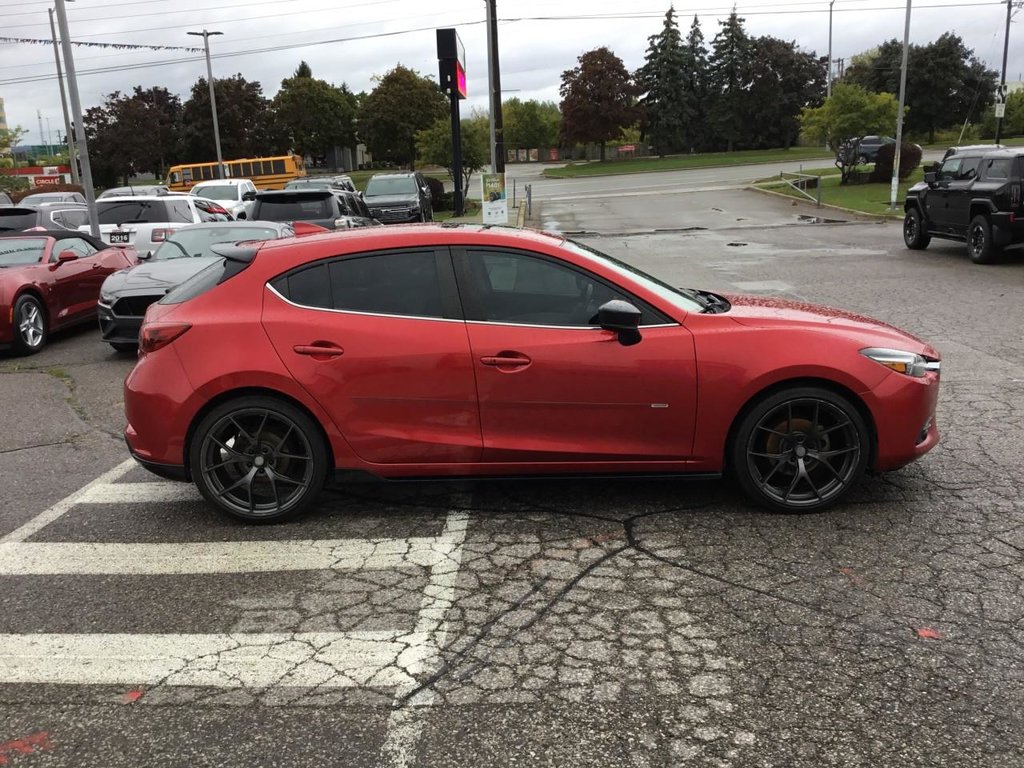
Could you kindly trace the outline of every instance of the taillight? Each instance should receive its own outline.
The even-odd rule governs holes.
[[[163,242],[168,237],[176,231],[174,228],[159,228],[152,231],[151,238],[153,242]]]
[[[1024,181],[1017,185],[1011,185],[1010,198],[1011,207],[1017,208],[1021,204],[1022,196],[1024,196]]]
[[[139,346],[142,353],[149,353],[169,344],[191,328],[191,324],[187,323],[159,322],[145,323],[141,326]]]

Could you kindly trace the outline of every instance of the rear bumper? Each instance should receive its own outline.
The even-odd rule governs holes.
[[[991,217],[994,238],[999,245],[1006,245],[1024,242],[1024,216],[1006,212],[993,213]]]
[[[191,479],[187,469],[181,465],[173,465],[160,463],[146,459],[136,453],[129,438],[129,432],[134,436],[134,431],[129,424],[125,431],[125,440],[131,455],[142,467],[154,474],[162,478],[176,481],[189,482]]]

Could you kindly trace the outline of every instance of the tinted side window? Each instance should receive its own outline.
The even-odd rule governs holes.
[[[283,159],[272,160],[273,173],[277,174],[281,174],[285,173],[285,165]]]
[[[1009,178],[1012,165],[1012,158],[998,158],[984,161],[982,165],[984,178],[999,180]]]
[[[962,158],[957,156],[953,156],[943,162],[937,176],[938,179],[948,181],[955,179],[960,169]]]
[[[473,298],[468,304],[469,319],[520,324],[574,327],[596,326],[598,307],[613,299],[624,299],[641,309],[641,325],[663,322],[662,316],[644,302],[589,274],[538,256],[512,252],[476,251],[469,249],[466,262]]]
[[[444,317],[441,287],[435,256],[431,250],[379,254],[361,257],[340,259],[329,264],[333,306],[337,309],[370,313],[439,318]]]
[[[962,162],[956,174],[955,179],[959,181],[968,181],[977,178],[979,166],[981,162],[981,158],[975,157],[965,157]]]

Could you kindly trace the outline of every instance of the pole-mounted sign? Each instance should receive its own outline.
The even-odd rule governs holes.
[[[455,181],[454,200],[454,215],[461,216],[464,212],[464,206],[462,186],[462,167],[459,104],[460,99],[466,98],[467,92],[465,65],[465,49],[454,28],[436,29],[440,89],[449,97],[451,113],[452,147],[453,159],[452,173]]]

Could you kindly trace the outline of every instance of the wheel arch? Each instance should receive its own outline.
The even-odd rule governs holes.
[[[17,301],[24,296],[28,295],[35,299],[40,305],[46,325],[46,332],[50,333],[56,325],[54,317],[51,317],[51,308],[45,298],[43,289],[39,286],[33,283],[30,283],[20,286],[12,297],[9,306],[13,309]]]
[[[319,418],[304,404],[299,400],[278,390],[257,386],[255,387],[241,387],[224,391],[207,401],[194,415],[187,429],[183,447],[183,460],[186,473],[191,481],[191,447],[197,426],[208,413],[223,403],[244,397],[268,397],[288,404],[298,409],[311,419],[315,426],[327,452],[329,463],[329,472],[333,472],[335,468],[334,448],[330,439]]]
[[[970,204],[969,211],[969,220],[973,220],[978,215],[990,215],[997,210],[991,200],[981,199],[973,199]]]
[[[748,413],[763,400],[782,390],[801,387],[816,387],[825,389],[846,399],[854,405],[863,419],[869,433],[869,453],[867,467],[873,467],[877,456],[878,444],[877,430],[871,410],[860,396],[848,387],[831,379],[816,377],[796,377],[775,382],[759,390],[748,398],[734,416],[730,425],[723,448],[723,464],[724,474],[732,470],[730,459],[733,446],[739,426]]]

